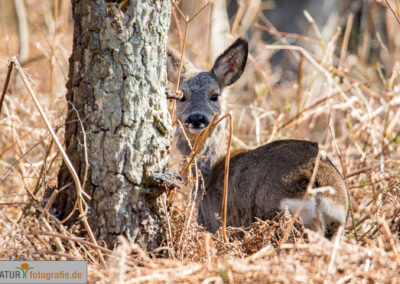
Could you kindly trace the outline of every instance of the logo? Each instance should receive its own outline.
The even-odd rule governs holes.
[[[87,284],[87,261],[45,261],[25,260],[21,261],[5,260],[0,260],[0,284],[5,283],[9,284],[12,283],[26,283],[33,284],[35,283],[42,284],[46,283]]]
[[[22,263],[20,267],[16,267],[16,269],[18,269],[22,271],[23,277],[25,280],[27,277],[27,272],[32,269],[33,269],[33,267],[29,267],[29,264],[25,263]]]

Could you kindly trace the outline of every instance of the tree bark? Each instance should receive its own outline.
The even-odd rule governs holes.
[[[170,4],[168,0],[153,1],[137,0],[130,0],[125,11],[121,11],[116,4],[106,4],[104,0],[72,0],[74,27],[73,51],[70,60],[67,100],[69,104],[65,132],[65,143],[67,152],[83,182],[86,164],[85,157],[84,137],[79,120],[83,122],[85,133],[89,167],[85,189],[91,199],[87,201],[89,210],[87,215],[96,238],[104,240],[111,247],[119,234],[123,234],[132,242],[140,243],[144,247],[151,250],[159,246],[164,236],[164,216],[158,191],[151,184],[149,177],[155,172],[163,172],[167,165],[171,134],[171,121],[167,110],[165,57],[167,36],[170,20]],[[60,192],[54,205],[58,218],[65,218],[72,211],[76,197],[76,193],[71,176],[65,165],[62,165],[58,177],[58,189],[68,185],[67,189]],[[73,106],[79,111],[79,116]]]

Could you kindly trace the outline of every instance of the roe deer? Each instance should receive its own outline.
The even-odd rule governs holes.
[[[233,156],[230,161],[227,209],[227,226],[249,226],[256,218],[270,219],[287,206],[292,215],[296,211],[305,193],[313,172],[315,161],[318,155],[318,144],[310,141],[292,140],[280,140]],[[211,70],[207,72],[201,72],[193,67],[188,61],[184,60],[180,79],[182,95],[176,106],[176,116],[183,124],[189,139],[193,143],[196,137],[209,123],[215,113],[220,114],[222,110],[222,92],[225,87],[234,83],[243,73],[247,60],[248,44],[245,39],[239,38],[221,55],[217,58]],[[315,196],[309,195],[302,208],[300,215],[305,226],[327,237],[331,238],[347,220],[349,201],[345,183],[338,171],[328,158],[321,158],[313,187],[329,187],[333,194],[326,191],[318,192]],[[215,232],[221,224],[218,217],[221,213],[224,175],[224,155],[226,147],[224,125],[220,123],[211,130],[199,153],[200,156],[198,166],[203,176],[205,185],[205,193],[199,205],[198,221],[210,232]],[[180,56],[169,49],[167,59],[168,76],[170,81],[176,81]],[[183,155],[188,155],[191,149],[178,127],[177,132],[177,146]]]

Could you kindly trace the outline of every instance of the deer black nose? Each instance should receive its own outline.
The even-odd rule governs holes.
[[[194,114],[188,117],[187,122],[188,123],[190,127],[199,128],[203,128],[207,126],[208,124],[208,122],[205,116],[201,114]]]

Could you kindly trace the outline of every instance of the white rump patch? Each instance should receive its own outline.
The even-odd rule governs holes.
[[[313,222],[319,216],[323,217],[324,222],[330,222],[334,221],[338,222],[342,224],[346,221],[347,210],[342,205],[334,203],[329,197],[324,197],[318,196],[318,206],[317,203],[317,199],[314,197],[309,197],[304,203],[301,212],[299,214],[303,221],[305,226],[311,226]],[[301,203],[301,199],[283,199],[280,204],[280,210],[285,209],[286,206],[290,213],[294,215]]]
[[[320,212],[325,216],[329,216],[332,219],[338,221],[343,224],[346,220],[347,213],[347,209],[343,206],[339,204],[333,203],[329,198],[325,197],[320,197],[320,201],[319,208]]]
[[[310,226],[317,215],[316,202],[315,197],[311,197],[305,201],[302,207],[300,214],[299,214],[302,219],[305,226]],[[301,199],[283,199],[280,204],[280,209],[282,210],[286,208],[287,207],[289,211],[293,216],[297,210],[302,202]]]

